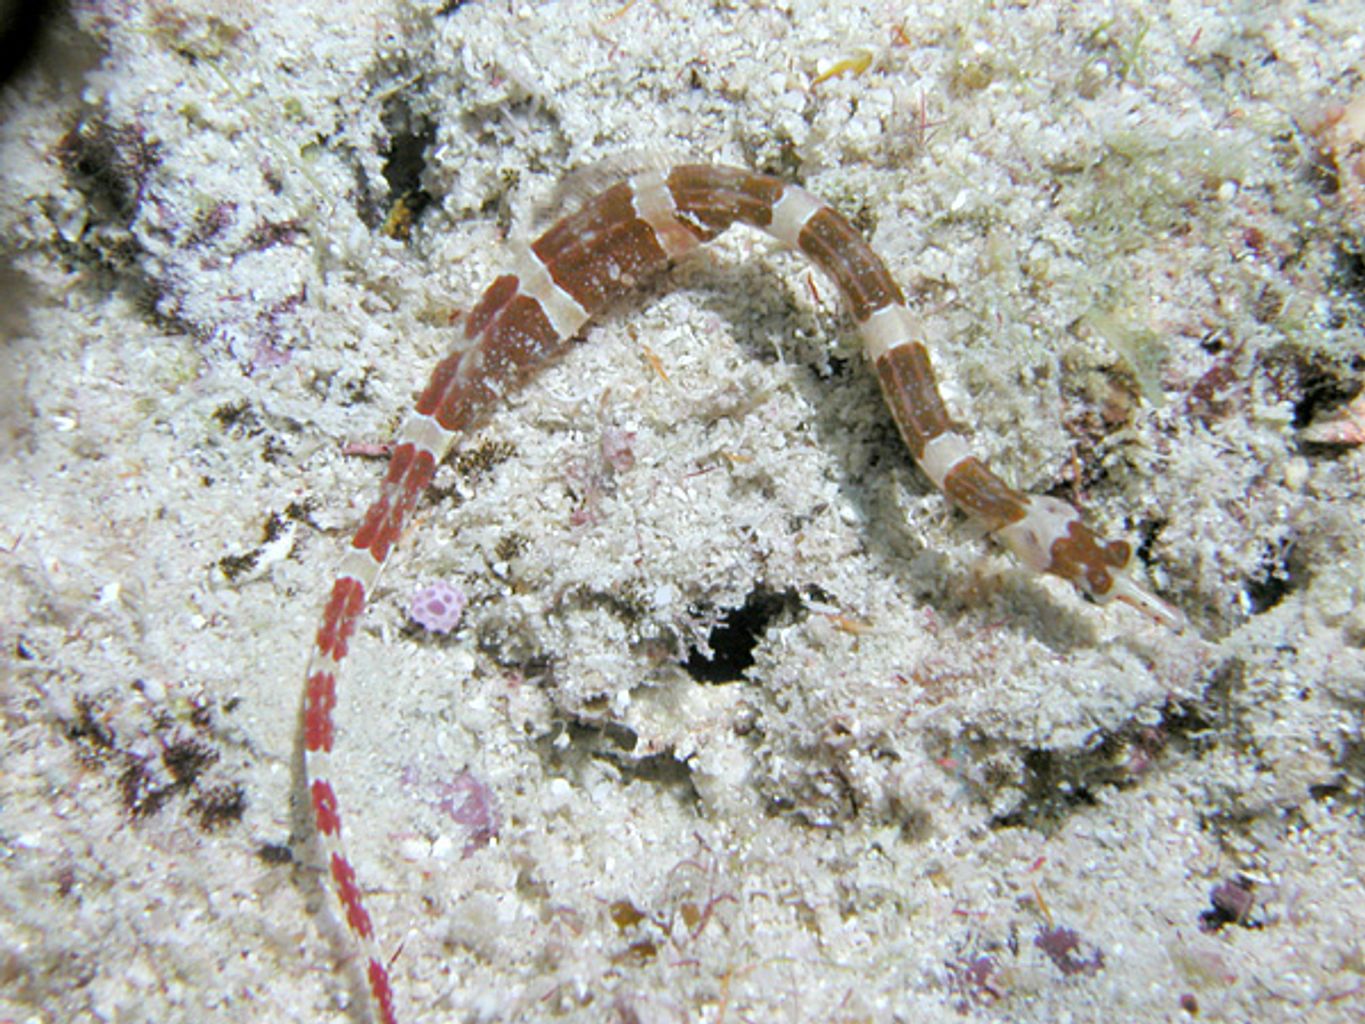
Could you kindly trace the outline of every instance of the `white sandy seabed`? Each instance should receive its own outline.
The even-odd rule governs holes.
[[[376,459],[466,310],[574,172],[689,156],[742,164],[797,180],[850,215],[917,298],[949,402],[982,455],[1013,483],[1082,502],[1092,520],[1141,544],[1142,576],[1193,623],[1176,636],[1026,573],[946,507],[903,454],[828,281],[754,233],[738,232],[613,310],[569,356],[516,396],[440,472],[357,636],[338,714],[346,828],[407,1021],[1356,1021],[1365,1013],[1362,448],[1308,443],[1301,430],[1353,397],[1365,368],[1361,189],[1348,135],[1324,131],[1360,90],[1365,49],[1360,2],[1206,5],[743,2],[84,2],[0,97],[0,693],[0,1020],[21,1022],[346,1021],[356,999],[295,804],[301,672],[333,566],[383,472]],[[444,579],[470,599],[459,629],[439,637],[408,621],[411,595]]]

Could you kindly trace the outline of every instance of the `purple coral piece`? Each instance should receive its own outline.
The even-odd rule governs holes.
[[[438,581],[420,589],[413,597],[409,613],[412,620],[427,631],[443,635],[453,630],[459,622],[467,603],[467,598],[463,592],[446,581]]]
[[[451,781],[440,786],[441,798],[438,805],[465,832],[466,840],[462,855],[466,858],[487,845],[499,832],[500,820],[490,788],[469,772],[462,772],[454,777]]]
[[[1004,997],[1004,991],[992,978],[998,966],[990,955],[978,955],[969,960],[945,962],[949,990],[957,996],[954,1007],[960,1015],[965,1015],[974,1007],[998,1001]]]
[[[1080,945],[1080,937],[1075,930],[1064,927],[1050,927],[1039,931],[1034,940],[1034,945],[1045,953],[1065,976],[1093,975],[1104,967],[1104,958],[1102,950],[1096,948],[1091,958],[1083,958],[1077,955]]]
[[[1206,932],[1216,932],[1225,925],[1236,924],[1245,927],[1255,927],[1248,922],[1255,903],[1254,882],[1244,876],[1238,875],[1214,887],[1210,894],[1211,908],[1200,914],[1200,929]]]

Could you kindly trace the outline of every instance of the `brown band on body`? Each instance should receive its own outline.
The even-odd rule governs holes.
[[[417,413],[424,415],[436,415],[439,409],[444,413],[449,401],[449,397],[459,377],[459,367],[465,355],[465,351],[454,351],[446,356],[436,367],[415,406]],[[465,423],[465,419],[453,419],[449,422],[445,419],[440,419],[440,425],[448,430],[454,430]]]
[[[943,486],[944,493],[961,509],[979,519],[989,530],[994,531],[1022,520],[1027,513],[1026,496],[1008,486],[975,457],[970,456],[961,460],[946,475]]]
[[[903,437],[916,461],[921,458],[926,443],[954,428],[938,392],[935,376],[925,347],[920,342],[910,342],[891,349],[877,360],[875,367],[885,400],[892,411]]]
[[[506,274],[495,279],[468,314],[465,320],[465,336],[471,339],[478,337],[497,313],[516,293],[518,286],[518,277],[513,274]]]
[[[848,221],[832,209],[825,207],[809,218],[799,236],[799,247],[806,255],[834,279],[847,297],[856,321],[862,323],[875,311],[891,304],[904,304],[903,295],[880,259]]]
[[[771,222],[773,208],[786,186],[782,180],[737,169],[698,165],[685,165],[673,169],[666,180],[680,221],[704,241],[715,237],[737,222],[766,229]]]
[[[547,319],[539,300],[519,294],[505,308],[488,329],[480,344],[484,352],[483,376],[502,385],[513,385],[563,350],[570,340],[559,335]]]
[[[497,398],[567,346],[569,339],[561,338],[548,321],[538,299],[519,294],[503,305],[488,323],[472,349],[452,352],[440,362],[415,406],[419,414],[432,415],[443,429],[453,432],[468,427],[483,415]],[[460,372],[465,360],[476,356],[482,360],[476,372]]]
[[[632,201],[633,191],[628,183],[622,183],[601,194],[576,213],[555,225],[532,244],[532,249],[556,284],[567,293],[590,315],[600,311],[608,302],[634,287],[641,279],[664,268],[669,261],[652,227],[637,215]]]

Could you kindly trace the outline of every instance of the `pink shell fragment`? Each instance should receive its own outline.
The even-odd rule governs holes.
[[[443,635],[449,633],[458,625],[467,604],[467,598],[463,592],[446,581],[438,581],[420,589],[413,596],[409,612],[411,620],[426,630]]]
[[[468,772],[462,772],[442,787],[443,793],[438,806],[465,832],[466,844],[462,852],[465,859],[485,847],[499,834],[500,820],[492,792],[487,785]]]

